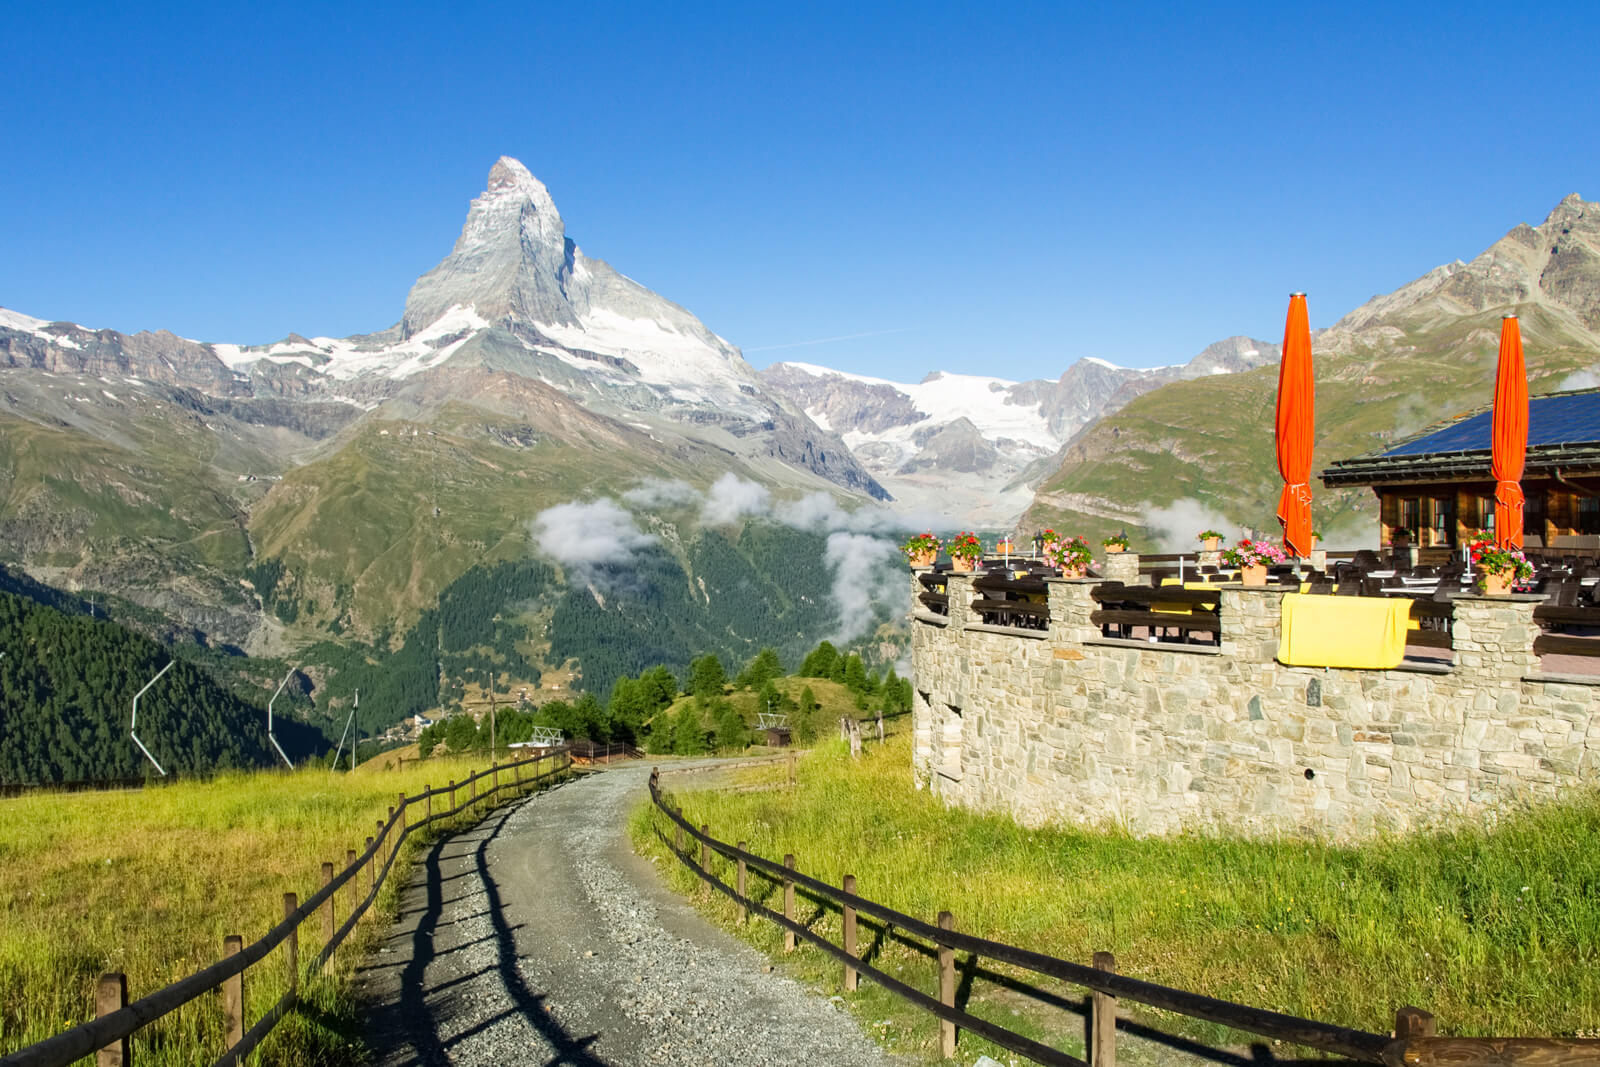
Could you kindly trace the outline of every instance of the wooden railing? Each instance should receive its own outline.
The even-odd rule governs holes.
[[[1050,616],[1047,600],[1047,583],[1043,577],[1033,576],[1014,578],[1001,574],[984,574],[974,579],[973,589],[976,596],[971,605],[972,617],[983,624],[1028,630],[1043,631],[1048,629]]]
[[[336,873],[334,861],[321,864],[322,887],[300,904],[295,893],[284,894],[284,919],[251,945],[244,945],[238,934],[225,937],[222,960],[129,1004],[125,977],[119,973],[102,975],[96,996],[96,1018],[0,1058],[0,1067],[64,1067],[83,1057],[99,1054],[99,1063],[123,1065],[131,1063],[131,1037],[140,1030],[205,994],[221,990],[228,1045],[213,1067],[231,1067],[243,1061],[298,1002],[301,975],[297,936],[302,925],[320,916],[325,943],[311,961],[310,972],[325,971],[332,956],[377,897],[403,843],[410,834],[486,802],[499,804],[503,789],[517,796],[523,789],[567,772],[572,764],[568,750],[562,748],[508,764],[499,764],[442,788],[427,787],[414,797],[400,793],[386,820],[379,820],[361,855],[348,851],[344,868]],[[280,945],[284,947],[289,990],[246,1031],[243,986],[247,969],[263,960]],[[348,914],[341,925],[336,922],[337,895],[348,884]],[[450,807],[435,812],[433,797],[448,796]],[[421,805],[425,812],[419,820],[410,818],[411,808]],[[536,766],[547,759],[554,764],[541,772]],[[487,778],[492,784],[480,792],[479,783]]]
[[[917,599],[926,611],[933,615],[949,616],[949,598],[946,591],[946,573],[929,571],[919,575],[918,579],[923,588]]]
[[[618,760],[643,758],[643,752],[636,746],[621,742],[598,743],[588,739],[578,739],[569,743],[567,747],[576,763],[596,763],[607,764]]]
[[[1093,587],[1090,595],[1101,606],[1091,614],[1091,622],[1101,627],[1102,635],[1109,638],[1138,639],[1136,631],[1143,630],[1158,642],[1220,645],[1222,630],[1219,611],[1220,595],[1219,591],[1185,589],[1179,586],[1148,587],[1109,582]]]
[[[1577,635],[1559,632],[1565,628],[1600,629],[1600,607],[1560,606],[1546,603],[1537,606],[1533,613],[1535,621],[1540,624],[1543,632],[1533,641],[1534,653],[1541,655],[1551,654],[1589,657],[1600,656],[1600,635]]]
[[[658,840],[698,878],[736,903],[741,925],[752,912],[784,930],[784,952],[791,952],[802,939],[842,963],[844,990],[855,991],[861,976],[940,1019],[940,1054],[947,1059],[955,1055],[959,1029],[966,1029],[1033,1062],[1058,1067],[1104,1067],[1115,1063],[1117,1001],[1124,1000],[1357,1061],[1401,1067],[1501,1067],[1505,1065],[1569,1067],[1600,1062],[1600,1040],[1524,1038],[1452,1038],[1436,1036],[1434,1016],[1413,1006],[1397,1010],[1393,1037],[1226,1001],[1118,974],[1112,953],[1097,951],[1090,966],[957,931],[952,913],[943,910],[932,924],[858,895],[855,877],[846,873],[839,888],[799,872],[795,854],[786,855],[781,864],[711,836],[709,826],[694,827],[660,790],[659,771],[653,771],[648,785],[654,810],[665,815],[672,825],[671,841],[658,825],[653,827]],[[956,952],[1001,963],[1090,990],[1087,1062],[957,1007]],[[858,917],[872,916],[894,931],[933,944],[937,961],[938,997],[928,995],[864,961],[859,952]],[[838,908],[842,922],[842,945],[835,944],[797,917],[796,892],[820,906]],[[769,909],[747,892],[750,870],[782,890],[783,912]],[[732,887],[713,871],[713,855],[733,865]],[[685,846],[686,836],[699,848]]]

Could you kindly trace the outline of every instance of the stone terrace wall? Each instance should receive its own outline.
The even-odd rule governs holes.
[[[1305,832],[1341,840],[1426,825],[1526,797],[1551,797],[1600,775],[1600,687],[1540,675],[1533,651],[1535,598],[1462,598],[1455,601],[1453,669],[1380,671],[1290,667],[1277,662],[1280,592],[1227,586],[1220,592],[1221,649],[1106,641],[1091,621],[1093,579],[1049,582],[1050,629],[1033,633],[974,624],[971,576],[952,576],[949,619],[917,612],[913,620],[914,777],[957,806],[1006,811],[1030,826],[1057,819],[1121,825],[1140,835],[1210,827],[1254,834]]]

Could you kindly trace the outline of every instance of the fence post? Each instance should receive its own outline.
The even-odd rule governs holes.
[[[674,821],[674,846],[676,851],[681,854],[684,849],[682,825]]]
[[[425,807],[425,819],[431,819],[432,815],[432,792],[430,783],[424,783]]]
[[[700,866],[702,873],[710,874],[710,847],[708,842],[709,834],[709,824],[702,824],[701,831],[703,837],[701,842],[700,859]],[[710,893],[710,884],[702,879],[701,886],[708,895]]]
[[[298,986],[298,922],[289,931],[285,940],[285,953],[288,975],[288,987],[292,1005],[297,1000]],[[285,920],[292,918],[298,907],[297,893],[287,892],[283,898]]]
[[[497,760],[493,760],[491,765],[492,771],[492,791],[498,800],[499,781],[498,774],[499,769]]]
[[[398,833],[395,840],[395,849],[397,850],[403,838],[407,825],[409,803],[404,792],[399,792],[397,809],[399,816]]]
[[[1395,1024],[1395,1037],[1399,1040],[1408,1040],[1414,1038],[1433,1037],[1436,1033],[1436,1021],[1433,1015],[1422,1009],[1412,1006],[1406,1006],[1397,1010]]]
[[[449,812],[453,815],[456,810],[456,783],[454,779],[450,779],[448,785],[450,800],[450,805]]]
[[[396,846],[395,841],[395,836],[392,832],[395,821],[395,809],[392,805],[388,807],[388,819],[384,822],[385,834],[383,838],[385,845],[385,863],[387,864],[392,857]]]
[[[788,755],[787,766],[788,764],[788,785],[791,789],[795,787],[797,779],[797,754],[791,749]]]
[[[97,1018],[110,1014],[126,1006],[128,1002],[126,976],[122,973],[106,973],[99,978],[95,998],[95,1013]],[[96,1052],[96,1067],[132,1067],[131,1038],[125,1037],[105,1047]]]
[[[792,922],[795,918],[795,894],[793,878],[787,876],[783,879],[784,897],[784,917]],[[786,927],[784,935],[784,952],[792,952],[796,946],[796,936],[792,929]],[[784,856],[784,866],[793,871],[796,867],[796,856],[791,853]]]
[[[323,908],[324,944],[331,944],[335,932],[334,893],[329,893]],[[322,879],[324,888],[331,886],[334,875],[334,866],[332,862],[323,862],[322,867]],[[331,954],[328,961],[331,965]]]
[[[478,797],[478,780],[476,770],[469,768],[469,780],[471,784],[470,798],[468,804],[475,804]]]
[[[737,843],[738,850],[741,854],[736,861],[736,891],[739,898],[737,923],[741,925],[746,922],[748,911],[745,901],[746,893],[746,875],[747,871],[746,862],[742,854],[746,849],[746,842],[742,840]]]
[[[1089,1053],[1088,1059],[1091,1067],[1115,1067],[1116,1016],[1116,998],[1098,991],[1091,991],[1091,1002]],[[1116,961],[1112,952],[1096,951],[1093,957],[1093,965],[1095,969],[1107,972],[1115,972]]]
[[[376,887],[376,855],[370,855],[366,864],[366,872],[368,876],[368,894],[372,894]],[[368,836],[365,842],[365,852],[372,853],[375,837]]]
[[[226,1047],[231,1050],[242,1040],[244,1033],[243,1017],[244,1013],[243,971],[224,980],[222,989],[226,1036]],[[224,941],[224,957],[237,955],[242,949],[243,943],[241,935],[226,935]]]
[[[348,887],[349,904],[348,913],[353,916],[359,906],[360,893],[359,870],[347,883]],[[346,870],[354,868],[358,857],[355,849],[348,849],[346,855]]]
[[[955,1004],[955,976],[954,949],[941,943],[938,947],[939,981],[939,999],[941,1004],[953,1008]],[[954,1057],[957,1040],[957,1030],[953,1022],[941,1018],[940,1023],[940,1056],[947,1059]],[[941,930],[950,931],[954,929],[953,915],[948,911],[940,911],[937,924]]]
[[[847,903],[842,907],[843,921],[843,949],[852,958],[858,958],[857,931],[857,913],[855,907]],[[846,991],[855,991],[858,987],[858,971],[847,964],[844,970],[844,987]],[[842,889],[846,894],[856,895],[856,877],[852,874],[845,874],[842,881]]]

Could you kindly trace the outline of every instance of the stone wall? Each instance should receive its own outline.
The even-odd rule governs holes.
[[[1256,834],[1299,832],[1340,839],[1424,826],[1528,797],[1547,797],[1600,776],[1600,686],[1540,674],[1531,643],[1539,632],[1531,612],[1541,598],[1465,597],[1455,600],[1454,666],[1383,671],[1291,667],[1277,662],[1281,592],[1230,586],[1220,590],[1221,648],[1106,640],[1091,622],[1093,580],[1051,580],[1047,586],[1052,620],[1046,633],[977,624],[971,615],[972,577],[951,575],[949,618],[917,612],[913,619],[914,778],[954,805],[1009,812],[1028,825],[1054,820],[1115,824],[1142,835],[1209,827]]]

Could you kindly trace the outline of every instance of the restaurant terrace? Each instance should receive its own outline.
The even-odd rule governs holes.
[[[1293,295],[1286,324],[1274,437],[1283,488],[1278,507],[1283,542],[1210,543],[1194,555],[1140,555],[1112,538],[1095,554],[1082,540],[1040,539],[1023,557],[964,533],[949,542],[950,562],[936,561],[932,535],[912,539],[914,779],[952,804],[1005,811],[1030,824],[1061,818],[1114,824],[1134,833],[1166,833],[1201,827],[1248,833],[1296,832],[1347,840],[1481,814],[1530,797],[1552,798],[1600,773],[1600,561],[1580,543],[1592,505],[1600,394],[1590,391],[1529,400],[1518,320],[1504,316],[1492,407],[1379,453],[1331,466],[1325,484],[1371,484],[1381,496],[1383,550],[1318,551],[1311,542],[1313,377],[1304,294]],[[1395,536],[1407,519],[1424,537],[1421,551]],[[1537,567],[1523,556],[1524,528],[1539,541]]]

